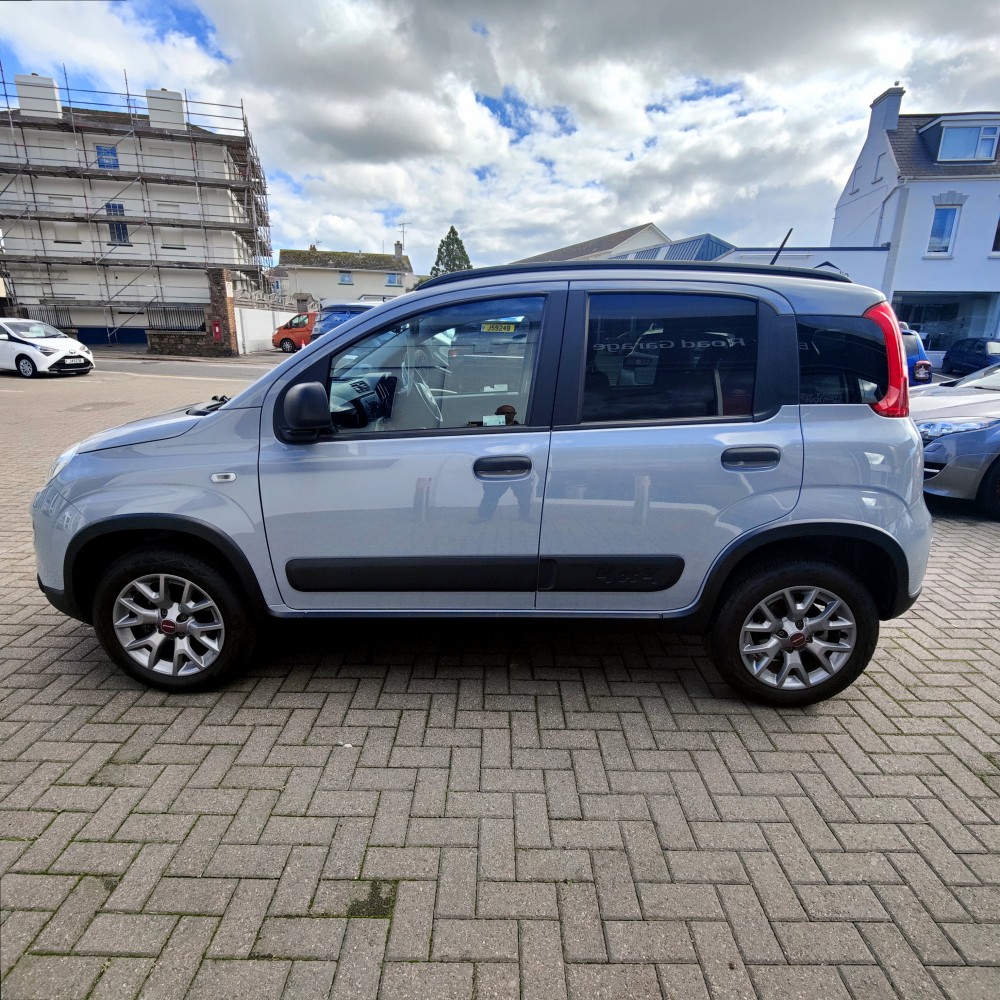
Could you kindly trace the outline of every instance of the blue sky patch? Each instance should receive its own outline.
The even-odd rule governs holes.
[[[577,131],[577,127],[573,121],[570,112],[568,108],[561,106],[554,106],[549,111],[556,122],[559,135],[569,135],[573,134]]]
[[[644,109],[647,114],[651,114],[655,113],[660,114],[665,114],[669,110],[666,104],[656,102],[658,103],[651,103],[646,105]]]
[[[476,34],[486,38],[489,34],[488,28],[484,22],[477,20],[472,22],[470,26],[472,31]]]
[[[303,186],[300,180],[294,177],[290,174],[284,171],[271,168],[268,171],[268,178],[270,181],[279,182],[295,194],[301,194],[303,190]]]
[[[157,38],[162,41],[170,32],[193,38],[202,50],[227,62],[232,61],[215,45],[215,25],[192,0],[139,0],[128,5],[129,14],[143,24],[153,29]]]
[[[484,182],[495,176],[494,168],[490,165],[484,165],[473,168],[473,172],[479,182]]]
[[[501,98],[496,98],[476,91],[476,102],[487,108],[501,125],[515,134],[514,143],[524,138],[532,131],[530,108],[526,101],[512,87],[505,87]]]
[[[680,98],[681,102],[691,102],[711,98],[720,98],[737,92],[741,89],[739,84],[734,83],[718,84],[707,78],[697,78],[691,88],[681,93]]]

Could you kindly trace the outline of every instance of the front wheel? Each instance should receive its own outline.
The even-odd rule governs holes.
[[[280,350],[284,353],[294,353],[296,350],[295,342],[288,338],[284,338],[280,343]]]
[[[17,358],[16,366],[19,374],[25,378],[33,378],[37,376],[38,372],[37,365],[28,357],[23,355]]]
[[[742,576],[723,595],[707,641],[711,658],[726,682],[753,700],[776,706],[804,706],[834,696],[854,681],[866,668],[876,648],[880,624],[872,596],[854,575],[828,562],[789,561]]]
[[[981,510],[988,516],[1000,520],[1000,458],[998,458],[983,478],[977,497],[977,502]]]
[[[209,686],[251,658],[255,641],[254,624],[237,589],[212,565],[194,556],[166,549],[133,552],[111,566],[99,580],[94,601],[94,627],[106,652],[126,673],[148,685],[170,691],[189,691]]]

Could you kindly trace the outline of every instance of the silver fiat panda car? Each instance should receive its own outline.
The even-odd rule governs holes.
[[[740,693],[774,705],[802,705],[835,695],[858,677],[874,654],[881,620],[903,614],[919,594],[930,545],[930,518],[923,501],[922,442],[908,415],[907,368],[896,318],[881,293],[835,275],[789,268],[633,261],[491,267],[438,277],[419,290],[366,312],[291,357],[238,396],[132,423],[81,442],[58,458],[32,509],[39,583],[53,606],[94,626],[109,656],[132,676],[163,689],[183,691],[218,682],[248,661],[262,619],[351,616],[643,617],[703,632],[718,672]]]

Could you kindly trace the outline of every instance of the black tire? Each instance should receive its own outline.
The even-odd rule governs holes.
[[[25,378],[35,378],[38,374],[38,370],[36,365],[30,358],[25,355],[19,355],[15,363],[18,374]]]
[[[722,677],[733,687],[751,699],[777,707],[805,706],[831,697],[848,687],[865,669],[875,651],[879,633],[879,621],[874,600],[862,583],[852,574],[831,563],[808,560],[790,560],[749,572],[732,583],[722,594],[708,637],[709,654]],[[791,591],[791,598],[806,607],[807,591],[819,591],[805,612],[785,614],[790,605],[781,592]],[[747,660],[756,663],[757,674],[744,659],[744,632],[761,647],[758,656],[747,654]],[[830,648],[830,661],[816,654],[826,643],[843,644],[845,649]],[[823,628],[822,617],[843,609],[830,627]],[[772,622],[767,624],[762,606],[771,610]],[[791,670],[781,682],[784,667]],[[786,620],[792,630],[780,628]],[[765,642],[772,645],[768,653],[764,651]]]
[[[1000,520],[1000,458],[998,458],[988,470],[981,483],[977,496],[977,503],[981,511],[989,517]]]
[[[172,549],[154,549],[147,551],[135,551],[116,561],[97,582],[93,610],[95,631],[106,653],[129,675],[147,685],[176,693],[212,687],[233,670],[248,664],[252,657],[256,639],[255,625],[242,594],[226,575],[204,560]],[[130,613],[119,599],[128,599],[134,620],[130,623],[123,616]],[[137,585],[149,577],[157,577],[144,590]],[[123,647],[126,641],[140,644],[131,653]],[[159,625],[138,619],[152,617]],[[212,608],[198,610],[206,600]],[[189,616],[182,612],[187,606],[193,610]],[[205,661],[201,667],[195,662],[198,657]],[[147,591],[152,591],[157,600],[150,599]]]
[[[296,344],[289,338],[284,338],[279,345],[280,350],[284,353],[294,353],[296,350]]]

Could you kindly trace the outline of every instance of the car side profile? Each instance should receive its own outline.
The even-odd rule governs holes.
[[[315,323],[320,315],[319,311],[308,311],[297,314],[276,329],[272,337],[272,346],[284,353],[293,353],[305,346],[310,342]]]
[[[981,338],[964,338],[957,341],[946,351],[942,361],[942,372],[947,375],[952,374],[969,374],[1000,362],[1000,340]]]
[[[88,374],[94,367],[93,355],[88,347],[74,338],[43,322],[25,319],[5,318],[0,320],[0,369],[14,370],[24,378],[33,378],[42,374],[79,375]]]
[[[922,442],[909,416],[907,371],[898,322],[882,294],[836,275],[783,267],[647,261],[600,261],[487,268],[438,277],[411,293],[350,319],[234,397],[135,423],[89,438],[60,455],[32,507],[39,585],[56,608],[93,625],[108,655],[133,678],[178,692],[220,682],[249,660],[262,618],[491,617],[646,618],[706,633],[708,652],[720,675],[745,696],[775,705],[803,705],[836,695],[860,675],[876,650],[880,621],[905,613],[919,593],[930,546],[930,518],[923,499]]]

